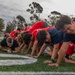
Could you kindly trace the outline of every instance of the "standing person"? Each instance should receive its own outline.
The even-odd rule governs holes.
[[[74,20],[68,16],[64,15],[62,16],[61,16],[59,20],[57,22],[55,26],[58,31],[63,31],[65,33],[65,37],[63,41],[64,41],[62,46],[60,50],[59,56],[57,62],[53,64],[49,64],[49,66],[59,66],[60,65],[62,60],[64,57],[69,45],[69,43],[71,40],[74,44],[75,42],[75,20]]]

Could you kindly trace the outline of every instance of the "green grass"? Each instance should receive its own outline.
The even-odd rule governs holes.
[[[34,71],[37,72],[37,71],[40,71],[41,72],[41,71],[46,71],[46,72],[58,72],[59,71],[59,72],[67,72],[68,71],[68,72],[74,72],[75,71],[75,64],[67,64],[63,62],[61,64],[59,67],[50,67],[48,65],[43,63],[45,60],[47,60],[51,58],[48,56],[47,55],[43,55],[39,57],[37,62],[32,64],[26,64],[26,65],[16,65],[16,66],[0,66],[0,71],[15,71],[16,72],[16,71],[22,71],[22,72],[28,71],[29,72],[29,71]],[[1,59],[9,59],[5,57],[5,58],[4,57],[0,57],[0,61]],[[1,51],[1,50],[0,53],[6,53]],[[24,54],[21,54],[21,55],[24,55]],[[11,60],[12,58],[10,58]],[[15,59],[17,59],[16,57]],[[19,53],[20,54],[20,53]],[[14,59],[14,58],[13,58]],[[20,58],[21,59],[21,58]],[[23,59],[23,58],[22,58]],[[75,58],[74,59],[75,59]]]

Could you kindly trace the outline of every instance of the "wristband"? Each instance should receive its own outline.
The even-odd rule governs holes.
[[[49,59],[53,62],[51,63],[55,63],[54,59]]]

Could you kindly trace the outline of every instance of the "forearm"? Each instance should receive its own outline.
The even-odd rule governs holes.
[[[66,57],[65,59],[65,62],[71,64],[75,64],[75,61],[69,59],[69,61]]]
[[[38,41],[36,40],[35,39],[32,49],[31,55],[32,57],[34,53],[38,46]]]
[[[7,49],[1,49],[2,51],[6,51],[7,53]]]
[[[26,44],[22,43],[20,46],[20,49]]]
[[[53,52],[52,55],[51,59],[53,59],[53,60],[57,57],[58,53],[59,42],[58,44],[54,44]]]
[[[32,40],[29,44],[28,48],[28,52],[31,48],[33,43]]]
[[[47,46],[46,44],[42,46],[38,54],[37,53],[37,57],[39,57],[45,49]]]
[[[2,47],[0,44],[0,50],[7,51],[6,47]]]
[[[62,46],[61,45],[61,49],[60,49],[58,58],[57,63],[60,65],[62,61],[63,57],[64,58],[69,45],[69,42],[64,42]]]
[[[34,53],[38,46],[36,44],[34,45],[33,46],[31,54],[33,56]]]
[[[51,59],[55,59],[57,57],[58,53],[56,52],[58,52],[58,48],[55,49],[54,47],[52,54]]]
[[[21,50],[23,53],[24,49],[27,47],[26,43]]]
[[[60,66],[60,62],[61,63],[63,58],[65,55],[66,54],[62,51],[60,51],[57,62]],[[61,55],[61,53],[62,53],[62,54]]]

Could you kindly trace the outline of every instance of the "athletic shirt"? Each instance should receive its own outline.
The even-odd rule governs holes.
[[[48,31],[51,36],[51,42],[49,43],[56,44],[63,42],[64,33],[63,32],[59,32],[54,28],[52,28],[49,30]]]
[[[64,41],[65,42],[70,42],[70,41],[74,43],[75,43],[75,34],[66,34],[65,32]]]
[[[12,31],[9,35],[10,36],[13,38],[16,38],[15,33],[18,31],[16,30]]]
[[[11,50],[13,50],[19,46],[17,41],[14,39],[13,40],[13,45],[10,47],[8,46],[6,42],[6,38],[1,41],[1,46],[3,46],[11,48]]]
[[[28,29],[30,28],[26,27],[25,26],[24,31],[28,31]]]
[[[13,31],[8,35],[12,37],[12,38],[16,38],[15,33],[20,32],[22,32],[22,30],[18,31],[19,30],[15,30]]]
[[[44,21],[39,21],[35,23],[28,29],[29,34],[30,33],[32,33],[35,29],[44,28]]]
[[[50,26],[46,28],[36,29],[31,33],[33,35],[33,39],[36,40],[37,40],[36,35],[37,35],[39,31],[44,30],[48,31],[49,30],[54,27],[52,26]]]

